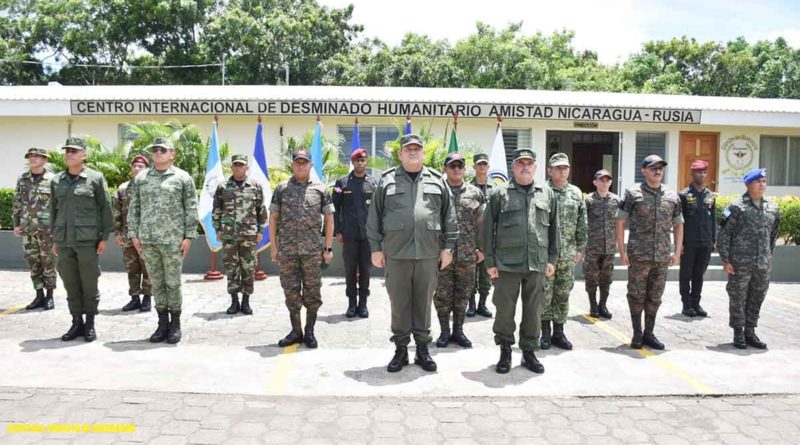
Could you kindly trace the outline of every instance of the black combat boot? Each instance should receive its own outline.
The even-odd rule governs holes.
[[[94,323],[95,319],[95,314],[86,314],[85,318],[84,333],[84,338],[86,342],[91,342],[97,339]]]
[[[450,327],[449,314],[438,314],[438,317],[440,325],[440,335],[435,343],[437,347],[442,348],[447,347],[451,338],[451,332]]]
[[[697,297],[692,299],[692,307],[694,310],[697,317],[707,317],[707,312],[700,305],[700,298],[699,296]]]
[[[346,311],[345,316],[348,318],[353,318],[357,316],[357,297],[353,296],[352,297],[348,297],[348,307]]]
[[[170,320],[168,333],[167,338],[167,343],[175,344],[181,341],[181,328],[180,319],[181,311],[169,311],[170,316]]]
[[[46,295],[44,301],[44,310],[50,310],[54,309],[53,290],[54,289],[47,289],[46,291]]]
[[[122,311],[125,312],[141,309],[141,303],[139,295],[133,295],[128,303],[122,307]]]
[[[589,315],[592,317],[597,318],[599,317],[598,306],[597,300],[596,291],[592,291],[588,293],[590,308]]]
[[[553,332],[551,340],[552,345],[564,350],[572,350],[573,346],[570,342],[565,335],[564,330],[564,323],[556,323],[554,320],[553,325]]]
[[[541,334],[540,345],[541,349],[546,350],[550,349],[551,345],[551,322],[548,320],[541,320]]]
[[[71,341],[75,339],[79,336],[84,335],[84,324],[83,319],[81,314],[76,315],[72,314],[72,324],[68,331],[61,337],[61,341]]]
[[[230,294],[231,298],[231,303],[229,307],[226,311],[226,314],[232,315],[238,313],[240,309],[240,306],[237,293],[232,293]]]
[[[44,293],[44,289],[36,289],[36,295],[34,299],[30,304],[26,306],[26,310],[32,310],[44,307],[44,302],[45,298]]]
[[[746,327],[744,332],[746,344],[754,348],[761,349],[767,349],[767,344],[761,341],[758,337],[755,332],[755,327]]]
[[[512,355],[512,350],[511,346],[508,342],[504,342],[500,344],[500,352],[501,350],[500,358],[496,366],[496,372],[500,374],[505,374],[510,371]]]
[[[300,312],[298,311],[296,312],[290,312],[290,318],[292,329],[288,335],[278,342],[279,347],[286,347],[294,344],[298,344],[303,342],[303,333],[301,323]]]
[[[631,314],[633,334],[631,342],[630,347],[634,349],[641,349],[643,344],[643,337],[642,328],[641,313],[637,314]]]
[[[609,295],[609,289],[602,289],[601,287],[600,294],[600,298],[598,306],[598,313],[601,318],[610,319],[612,318],[612,314],[609,311],[606,306]]]
[[[747,349],[747,343],[745,337],[745,333],[744,328],[734,328],[733,344],[735,348],[742,349]]]
[[[682,309],[681,313],[685,316],[689,317],[693,317],[697,316],[697,315],[691,304],[691,296],[682,296]]]
[[[416,353],[414,361],[415,364],[420,366],[424,370],[430,372],[434,372],[437,370],[437,366],[429,353],[429,349],[427,344],[421,344],[417,343],[416,346]]]
[[[152,343],[156,343],[163,342],[167,338],[169,327],[169,313],[165,310],[157,310],[158,318],[158,324],[157,328],[150,337],[149,341]]]
[[[491,311],[486,307],[486,302],[489,294],[481,294],[479,299],[478,306],[476,312],[477,314],[490,319],[493,315]]]
[[[654,327],[655,323],[655,315],[645,315],[645,327],[642,339],[644,345],[651,347],[652,349],[661,350],[665,349],[665,345],[658,340],[655,336],[653,332]]]
[[[145,294],[142,297],[142,299],[141,304],[139,308],[140,312],[149,312],[151,309],[151,299],[152,299],[151,295]]]
[[[464,323],[465,319],[465,314],[454,314],[453,328],[453,332],[450,340],[456,343],[463,348],[472,348],[472,342],[468,339],[464,333],[463,328]]]
[[[314,333],[314,329],[317,316],[317,312],[307,311],[305,331],[304,340],[306,347],[314,349],[318,347],[318,343],[315,337]]]
[[[521,365],[526,368],[535,373],[541,374],[544,373],[544,368],[542,364],[538,360],[535,356],[533,349],[528,351],[523,351],[523,355]]]
[[[367,303],[368,295],[359,295],[359,299],[357,307],[357,313],[360,318],[369,318],[369,312],[367,307]]]
[[[251,307],[250,306],[249,301],[250,295],[248,294],[243,293],[242,295],[242,299],[240,307],[240,310],[243,314],[248,315],[252,315],[253,311]]]
[[[404,366],[409,364],[409,362],[407,346],[397,344],[395,353],[393,357],[389,363],[387,367],[387,371],[391,373],[399,372]]]
[[[468,307],[466,311],[466,317],[474,317],[476,314],[476,305],[475,294],[471,295],[468,301]]]

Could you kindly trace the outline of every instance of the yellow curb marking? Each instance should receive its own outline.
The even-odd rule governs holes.
[[[797,303],[792,301],[787,300],[777,297],[768,297],[769,300],[773,300],[779,303],[795,307],[800,308],[800,304]]]
[[[286,394],[286,387],[295,363],[293,359],[295,354],[301,344],[295,344],[283,348],[281,353],[277,358],[275,366],[269,375],[267,383],[267,394],[272,395],[282,395]],[[301,311],[301,326],[305,324],[305,311]]]
[[[11,307],[1,312],[0,313],[0,317],[6,316],[16,312],[24,308],[26,306],[17,306],[15,307]]]

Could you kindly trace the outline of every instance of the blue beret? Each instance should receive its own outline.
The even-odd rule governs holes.
[[[766,168],[756,168],[744,174],[743,181],[746,185],[754,181],[762,178],[766,178]]]

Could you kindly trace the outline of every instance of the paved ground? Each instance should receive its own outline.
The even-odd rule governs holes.
[[[32,298],[26,273],[0,272],[0,411],[0,443],[145,441],[187,443],[465,442],[496,443],[546,441],[558,443],[623,442],[654,443],[800,443],[800,337],[798,284],[773,284],[763,309],[759,336],[771,345],[769,351],[734,350],[727,322],[727,300],[722,282],[707,283],[703,304],[711,316],[704,320],[682,317],[676,282],[669,282],[655,332],[668,348],[662,352],[629,350],[630,325],[623,282],[613,284],[610,306],[615,318],[603,323],[588,317],[582,282],[576,283],[566,331],[576,348],[571,352],[552,350],[539,353],[547,372],[537,376],[518,366],[505,376],[493,373],[498,351],[492,340],[491,319],[470,319],[465,330],[476,346],[470,350],[432,348],[440,371],[429,375],[413,365],[392,376],[384,371],[390,357],[388,301],[381,280],[374,280],[369,319],[346,320],[342,280],[325,279],[317,335],[321,347],[313,352],[303,347],[278,348],[276,343],[289,329],[288,318],[276,277],[257,283],[253,317],[224,315],[228,302],[223,282],[204,283],[200,276],[184,275],[184,341],[179,345],[152,345],[145,341],[155,326],[155,313],[122,314],[118,309],[127,301],[125,275],[109,273],[101,276],[101,314],[97,320],[98,342],[62,342],[58,339],[70,324],[62,289],[56,292],[56,311],[28,313],[16,310]],[[11,432],[22,424],[135,424],[135,433],[61,433]],[[519,365],[521,353],[514,349],[514,364]]]

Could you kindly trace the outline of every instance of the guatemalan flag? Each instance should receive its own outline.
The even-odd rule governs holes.
[[[263,139],[261,118],[259,120],[256,131],[253,156],[250,161],[249,172],[250,170],[250,178],[261,185],[263,192],[264,205],[268,208],[271,202],[272,196],[272,191],[270,183],[265,150]],[[257,247],[257,252],[261,252],[268,247],[270,243],[269,230],[269,224],[268,222],[263,231],[263,236],[262,240]]]
[[[220,158],[217,131],[217,122],[213,121],[212,128],[210,145],[208,155],[205,177],[198,205],[198,216],[201,224],[205,232],[207,242],[211,251],[215,252],[221,249],[222,245],[217,239],[217,235],[212,222],[213,198],[218,185],[225,181]]]
[[[318,116],[317,119],[310,151],[311,159],[312,157],[313,168],[310,174],[310,178],[314,181],[319,183],[323,183],[323,164],[324,164],[322,143],[321,130],[321,123]]]

